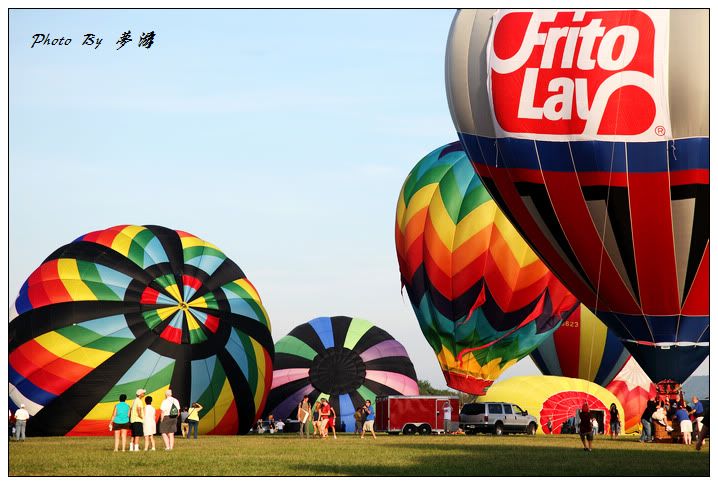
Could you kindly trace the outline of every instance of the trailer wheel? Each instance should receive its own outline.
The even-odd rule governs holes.
[[[431,434],[432,429],[430,425],[429,425],[425,423],[421,425],[420,425],[418,429],[419,434],[423,435],[427,435]]]
[[[417,428],[415,425],[411,424],[407,424],[403,429],[403,434],[408,435],[413,435],[417,433]]]

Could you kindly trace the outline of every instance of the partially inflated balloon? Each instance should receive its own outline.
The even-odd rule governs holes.
[[[286,336],[277,342],[272,389],[267,402],[267,413],[282,419],[287,418],[296,419],[298,406],[306,394],[312,403],[321,398],[326,398],[337,414],[336,429],[352,432],[355,427],[354,411],[368,400],[375,404],[376,395],[418,395],[418,386],[414,367],[403,346],[385,331],[365,320],[341,316],[317,318],[296,327]]]
[[[708,10],[540,10],[460,11],[456,14],[449,37],[446,62],[447,95],[456,130],[476,169],[498,204],[550,268],[585,305],[613,330],[655,383],[668,378],[682,383],[709,354],[709,237]]]
[[[561,434],[562,427],[566,422],[577,424],[578,412],[585,402],[592,413],[602,425],[604,433],[608,435],[610,427],[610,404],[616,404],[620,421],[624,420],[624,411],[620,402],[612,393],[597,384],[580,379],[552,376],[521,376],[507,379],[495,384],[486,395],[479,398],[478,402],[504,402],[516,404],[539,420],[537,432],[545,434]]]
[[[9,396],[12,409],[24,404],[32,416],[28,423],[28,433],[51,435],[103,435],[121,393],[133,398],[137,389],[145,388],[158,408],[168,387],[182,403],[198,402],[203,405],[199,427],[201,433],[218,434],[246,433],[261,414],[271,385],[273,346],[269,320],[257,292],[239,267],[216,247],[188,233],[157,226],[126,225],[89,233],[53,252],[26,280],[12,308],[9,329]]]
[[[577,378],[591,381],[605,387],[616,375],[630,357],[622,342],[584,305],[580,305],[561,325],[552,335],[531,353],[531,358],[544,375],[551,375]]]
[[[577,307],[578,302],[551,273],[526,244],[494,202],[474,171],[459,143],[455,142],[435,150],[421,160],[406,179],[397,203],[395,241],[401,276],[423,333],[436,355],[449,386],[476,395],[483,394],[504,369],[530,353]]]
[[[632,357],[620,371],[613,381],[606,386],[607,390],[611,391],[618,399],[621,403],[625,412],[625,433],[631,433],[640,431],[641,421],[641,417],[646,407],[647,401],[657,395],[657,390],[655,385]]]

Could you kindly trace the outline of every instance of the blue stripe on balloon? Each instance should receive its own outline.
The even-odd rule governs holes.
[[[15,303],[15,308],[18,314],[19,315],[23,313],[32,309],[28,294],[28,287],[29,289],[28,281],[25,281],[21,288],[18,296]]]
[[[136,381],[140,381],[139,386],[144,387],[141,381],[146,381],[152,376],[158,373],[169,366],[174,364],[174,359],[168,357],[162,356],[147,348],[118,381],[117,385]]]
[[[502,168],[570,172],[610,172],[651,173],[697,169],[704,170],[709,169],[709,138],[703,137],[687,138],[669,141],[649,142],[579,141],[539,141],[511,138],[502,138],[496,139],[460,133],[460,138],[474,162],[492,167]]]
[[[326,317],[320,317],[310,321],[309,323],[313,328],[320,339],[325,348],[331,348],[335,346],[332,326],[330,318]]]
[[[196,402],[209,386],[211,382],[211,376],[215,366],[216,356],[211,356],[205,359],[195,360],[191,360],[191,389],[190,402]]]
[[[243,345],[240,339],[236,334],[237,330],[233,328],[230,332],[230,336],[227,342],[226,347],[227,350],[232,357],[237,363],[245,377],[249,376],[249,365],[247,355]]]
[[[336,410],[339,415],[340,422],[335,424],[337,429],[341,430],[341,422],[345,423],[345,428],[346,432],[355,432],[355,420],[353,416],[355,410],[351,398],[348,394],[343,394],[339,396],[339,410]]]
[[[126,291],[132,280],[132,278],[120,272],[100,264],[94,264],[103,283],[111,289],[120,299],[124,299]]]
[[[54,400],[57,396],[37,386],[19,373],[10,365],[8,367],[8,379],[11,384],[16,387],[21,394],[36,403],[45,406]]]
[[[166,262],[170,262],[169,261],[166,254],[158,238],[154,236],[150,241],[144,248],[144,269],[155,264]]]

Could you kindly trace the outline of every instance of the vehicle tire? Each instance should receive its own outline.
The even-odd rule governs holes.
[[[496,422],[494,428],[494,433],[496,436],[500,436],[504,434],[504,430],[503,423],[501,422]]]
[[[430,435],[432,431],[431,426],[425,423],[421,425],[420,425],[418,429],[419,434],[424,435]]]
[[[532,422],[528,425],[526,433],[529,435],[535,435],[537,430],[537,426],[536,423]]]
[[[408,424],[404,426],[403,430],[403,434],[406,435],[413,435],[417,433],[417,429],[415,425],[411,424]]]

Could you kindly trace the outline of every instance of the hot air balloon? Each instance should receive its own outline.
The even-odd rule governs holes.
[[[606,389],[613,393],[619,400],[625,412],[625,433],[640,432],[641,416],[645,409],[647,401],[657,395],[657,389],[655,384],[651,382],[649,378],[633,358],[630,358],[612,382],[607,385]]]
[[[446,68],[447,92],[453,120],[461,141],[488,190],[520,232],[563,283],[615,333],[654,382],[666,379],[682,382],[704,361],[709,351],[708,267],[709,247],[708,16],[708,10],[541,10],[459,11],[453,21],[447,47]]]
[[[199,402],[203,406],[199,428],[201,433],[216,434],[246,433],[261,414],[271,385],[273,346],[269,320],[257,292],[239,267],[215,246],[188,233],[157,226],[122,225],[86,234],[53,252],[28,278],[11,308],[9,328],[9,398],[11,409],[24,404],[33,417],[28,422],[28,435],[97,435],[107,433],[107,424],[121,393],[131,397],[141,387],[159,404],[169,387],[181,402]]]
[[[395,238],[401,278],[423,333],[436,355],[448,386],[476,395],[483,394],[502,371],[530,353],[577,307],[578,302],[551,273],[522,239],[496,205],[476,174],[459,143],[455,142],[434,150],[419,162],[406,179],[397,204]]]
[[[543,374],[576,378],[592,381],[604,387],[613,380],[629,358],[629,354],[618,337],[610,330],[584,305],[580,305],[561,325],[556,331],[530,354],[532,359]]]
[[[280,418],[296,418],[298,406],[304,395],[308,395],[311,403],[325,397],[338,415],[337,429],[353,432],[355,428],[354,411],[368,399],[375,403],[376,395],[418,395],[418,387],[415,370],[404,347],[385,331],[365,320],[343,316],[316,318],[295,328],[276,343],[272,388],[267,403],[267,413]]]
[[[618,399],[610,392],[597,384],[580,379],[554,376],[521,376],[507,379],[494,384],[485,395],[478,398],[477,402],[506,402],[516,404],[539,420],[538,433],[549,434],[561,434],[562,428],[565,433],[572,424],[577,428],[578,413],[584,402],[588,403],[591,412],[599,423],[599,431],[608,434],[610,427],[610,404],[615,403],[622,422],[624,418],[624,411]]]

